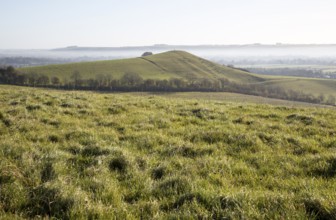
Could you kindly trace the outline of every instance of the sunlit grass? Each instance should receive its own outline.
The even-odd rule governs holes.
[[[336,116],[334,108],[296,107],[274,106],[230,101],[168,98],[150,95],[141,96],[129,94],[102,94],[90,92],[57,91],[5,86],[0,86],[0,216],[7,219],[16,218],[52,217],[62,219],[94,218],[103,219],[116,219],[208,218],[221,219],[226,218],[243,219],[334,219],[336,215],[336,154]]]

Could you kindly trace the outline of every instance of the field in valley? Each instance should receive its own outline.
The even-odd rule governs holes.
[[[9,86],[0,86],[0,214],[4,219],[50,217],[60,219],[104,219],[108,218],[125,219],[181,219],[185,218],[216,219],[336,219],[336,119],[335,108],[286,102],[254,99],[246,96],[218,93],[209,100],[210,93],[173,93],[169,95],[122,93],[104,93],[48,90]],[[253,101],[244,102],[246,98]]]

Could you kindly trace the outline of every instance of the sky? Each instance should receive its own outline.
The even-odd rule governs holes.
[[[336,43],[336,11],[336,0],[93,0],[0,0],[0,49],[40,49],[59,48],[69,46],[134,46],[160,44],[183,45],[192,45],[209,44],[214,45],[262,43],[266,44],[283,43],[302,44],[319,43],[323,44]]]

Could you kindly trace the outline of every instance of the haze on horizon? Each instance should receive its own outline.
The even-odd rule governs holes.
[[[324,44],[335,43],[336,33],[334,27],[336,2],[331,0],[318,1],[314,0],[249,0],[210,0],[206,1],[198,0],[183,0],[159,1],[149,0],[135,1],[99,0],[95,1],[85,0],[60,1],[44,0],[27,1],[23,0],[1,0],[0,5],[2,12],[0,16],[0,27],[2,31],[0,38],[0,49],[41,49],[58,48],[72,45],[85,46],[131,46],[160,44],[183,45],[216,44],[245,44],[256,43],[273,44],[279,42],[305,44],[315,43]]]

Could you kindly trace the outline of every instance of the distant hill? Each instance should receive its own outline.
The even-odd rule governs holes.
[[[56,76],[62,79],[69,79],[70,75],[75,71],[79,71],[84,79],[93,78],[98,74],[107,74],[112,76],[113,78],[118,79],[126,73],[130,72],[139,74],[143,79],[160,79],[181,78],[186,80],[204,78],[212,79],[225,78],[232,81],[242,83],[262,82],[264,79],[255,75],[239,70],[214,63],[183,51],[170,51],[150,56],[127,59],[102,61],[86,62],[43,66],[37,67],[21,68],[20,71],[27,73],[35,73],[47,75],[48,77]]]

